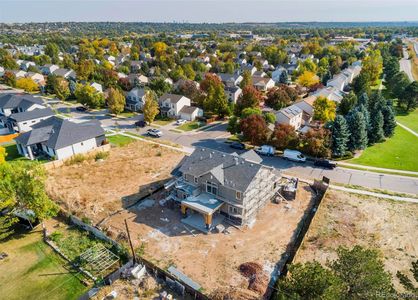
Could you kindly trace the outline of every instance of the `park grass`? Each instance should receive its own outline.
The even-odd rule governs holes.
[[[415,110],[411,112],[408,114],[402,113],[404,114],[399,113],[396,117],[396,120],[403,125],[418,133],[418,109],[415,109]]]
[[[110,136],[108,136],[107,139],[111,144],[118,146],[124,146],[134,141],[134,139],[130,137],[118,134]]]
[[[193,121],[191,122],[187,122],[177,127],[178,130],[187,131],[185,132],[195,130],[201,127],[201,123],[197,121]]]
[[[88,289],[88,288],[81,283],[82,276],[74,270],[63,260],[47,245],[43,242],[41,230],[25,234],[18,235],[2,243],[0,247],[1,251],[6,252],[9,256],[0,262],[0,298],[9,300],[18,299],[76,299]]]
[[[348,162],[361,165],[385,168],[397,170],[418,171],[418,161],[413,153],[418,146],[418,138],[409,132],[397,125],[394,136],[388,139],[384,143],[379,143],[365,149],[360,157],[349,160]]]

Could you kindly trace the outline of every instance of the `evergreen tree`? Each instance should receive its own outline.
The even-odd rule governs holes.
[[[331,132],[332,130],[332,152],[334,156],[339,157],[344,156],[346,152],[348,147],[348,143],[350,134],[346,120],[343,116],[339,115],[338,114],[335,120],[332,125]]]
[[[367,94],[368,93],[362,93],[358,98],[358,105],[364,105],[364,107],[368,108],[369,102],[369,98]]]
[[[367,135],[370,136],[371,132],[371,125],[370,118],[370,114],[368,110],[365,105],[361,105],[356,108],[356,110],[358,110],[364,117],[364,118],[366,129]]]
[[[373,112],[370,121],[371,129],[371,133],[369,136],[369,143],[372,144],[383,141],[384,139],[384,132],[383,128],[384,122],[383,115],[381,111]]]
[[[284,69],[280,75],[279,79],[279,83],[286,84],[288,83],[288,72],[285,70]]]
[[[351,91],[348,95],[344,96],[342,100],[338,106],[338,110],[337,108],[338,113],[343,115],[347,115],[352,108],[356,105],[358,100],[356,95],[352,92]]]
[[[350,132],[349,141],[349,149],[352,151],[360,149],[366,149],[368,141],[367,128],[366,121],[363,113],[359,110],[355,109],[347,116],[347,120],[348,126]]]
[[[395,115],[391,105],[386,105],[382,110],[382,111],[384,122],[383,128],[384,134],[385,137],[389,137],[393,136],[396,125]]]

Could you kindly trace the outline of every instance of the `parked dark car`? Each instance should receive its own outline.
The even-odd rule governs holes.
[[[135,126],[140,127],[142,128],[146,126],[146,122],[144,121],[138,121],[134,123]]]
[[[333,169],[337,166],[336,163],[331,162],[328,160],[322,159],[320,160],[316,160],[314,163],[315,166],[322,167],[328,169]]]
[[[234,149],[243,150],[245,150],[246,146],[245,148],[245,144],[238,142],[234,142],[230,144],[230,147]]]
[[[84,112],[88,110],[88,108],[84,106],[80,106],[76,107],[76,110],[82,112]]]

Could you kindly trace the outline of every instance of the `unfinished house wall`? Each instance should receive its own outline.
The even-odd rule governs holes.
[[[270,168],[261,168],[256,177],[250,185],[244,195],[244,199],[243,203],[244,207],[244,212],[242,216],[243,225],[252,223],[254,221],[259,210],[263,208],[274,196],[278,189],[276,185],[277,178]]]

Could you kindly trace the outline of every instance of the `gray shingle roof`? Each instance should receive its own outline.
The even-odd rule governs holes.
[[[44,117],[52,116],[55,114],[51,108],[47,108],[43,109],[36,109],[19,113],[12,114],[9,118],[19,122],[30,120],[32,120]]]
[[[75,123],[68,120],[62,119],[54,116],[34,125],[32,130],[19,136],[14,140],[24,145],[31,145],[37,143],[45,143],[49,148],[58,149],[93,138],[104,135],[104,131],[100,125],[99,121],[95,120],[81,123]]]
[[[159,103],[163,102],[167,100],[168,100],[172,103],[176,103],[181,100],[181,99],[186,96],[182,96],[184,95],[170,94],[167,93],[163,95],[159,98]]]
[[[25,109],[33,105],[34,104],[38,104],[42,105],[43,103],[42,99],[34,97],[35,96],[24,94],[5,94],[0,96],[0,108],[8,109],[8,108],[12,109],[18,107]]]
[[[211,149],[198,147],[190,156],[185,159],[180,168],[180,172],[192,175],[198,177],[208,173],[210,173],[219,180],[219,178],[223,180],[222,184],[227,187],[243,192],[245,192],[248,187],[254,179],[261,168],[270,168],[246,159],[245,158]]]

